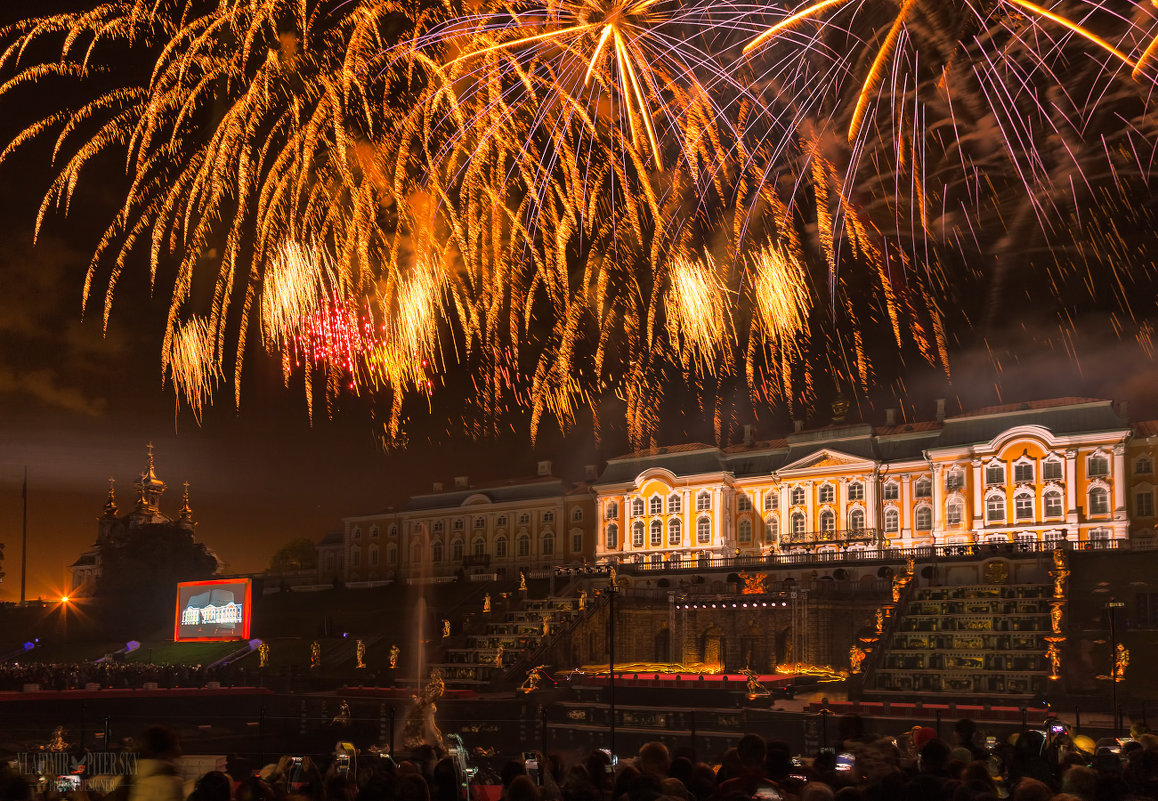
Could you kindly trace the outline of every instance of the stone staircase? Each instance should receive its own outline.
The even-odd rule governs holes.
[[[901,609],[865,682],[865,697],[928,696],[995,696],[1024,699],[1045,693],[1049,679],[1046,637],[1051,635],[1050,612],[1051,584],[1007,584],[915,588],[907,604]]]

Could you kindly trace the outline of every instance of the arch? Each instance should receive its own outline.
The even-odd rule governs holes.
[[[774,543],[779,542],[779,519],[777,515],[769,515],[765,521],[765,536],[767,541]]]
[[[696,511],[706,511],[711,509],[711,493],[705,489],[696,494]]]
[[[667,503],[667,510],[668,514],[680,514],[682,511],[682,501],[681,496],[677,493],[673,493],[668,496]]]
[[[682,526],[681,522],[678,518],[674,518],[668,521],[668,544],[671,546],[678,546],[682,544]]]
[[[1092,486],[1088,492],[1089,502],[1088,515],[1108,515],[1110,512],[1109,491],[1103,486]]]
[[[806,519],[803,512],[798,511],[791,514],[791,522],[792,534],[797,535],[804,534],[806,530]]]
[[[885,480],[882,490],[882,496],[884,500],[898,500],[900,495],[900,486],[898,481],[894,479]]]
[[[1109,468],[1110,462],[1107,454],[1101,451],[1097,451],[1089,455],[1087,459],[1087,474],[1089,478],[1105,477],[1109,476],[1110,472]]]
[[[360,526],[353,529],[352,538],[355,540],[360,540],[362,534]]]
[[[832,483],[827,481],[822,483],[818,490],[818,499],[819,503],[835,503],[836,496],[835,487]]]
[[[518,535],[517,542],[517,556],[522,557],[526,557],[530,555],[530,536],[525,533]]]
[[[775,489],[770,489],[764,493],[763,500],[763,509],[766,511],[774,511],[778,510],[779,504],[779,492]]]
[[[612,519],[618,517],[618,503],[615,501],[608,501],[604,508],[604,513],[605,519]]]
[[[393,565],[397,563],[398,547],[396,543],[391,542],[387,544],[386,551],[386,558],[387,564]]]
[[[377,539],[380,535],[380,529],[378,525],[373,525],[369,530],[369,534],[370,538]]]
[[[461,561],[464,556],[464,543],[462,539],[456,537],[451,544],[451,550],[452,560],[457,561]]]
[[[1153,459],[1147,454],[1142,454],[1135,459],[1133,471],[1136,475],[1149,475],[1153,473]]]
[[[894,507],[891,506],[885,509],[883,517],[884,529],[887,533],[898,533],[900,529],[900,520],[899,511]]]
[[[553,555],[554,551],[555,538],[553,532],[549,530],[544,532],[541,537],[540,555],[547,556]]]
[[[821,511],[819,518],[820,530],[823,532],[830,533],[836,530],[836,517],[834,512],[830,509],[825,508]]]
[[[644,525],[641,520],[637,520],[633,523],[632,530],[632,547],[643,547],[644,543]]]
[[[476,516],[474,519],[474,529],[484,529],[486,525],[485,517],[481,516]]]
[[[742,512],[747,512],[753,510],[751,498],[746,492],[739,492],[737,495],[737,511]]]
[[[708,516],[702,514],[697,521],[697,543],[704,544],[711,542],[711,524]]]
[[[960,498],[953,498],[948,501],[947,505],[946,526],[958,526],[962,525],[963,521],[964,504]]]
[[[986,486],[997,486],[1004,485],[1006,472],[1004,463],[996,458],[987,463],[984,469],[985,479]]]
[[[1060,490],[1056,489],[1047,489],[1043,494],[1042,498],[1043,502],[1043,513],[1046,518],[1055,518],[1063,516],[1064,507],[1063,504],[1063,496]]]
[[[1034,494],[1026,489],[1022,489],[1014,493],[1014,517],[1016,521],[1020,521],[1033,520],[1035,517],[1034,508]]]
[[[930,478],[926,476],[922,476],[914,482],[914,498],[929,498],[932,494],[932,482]]]
[[[497,558],[506,558],[508,555],[508,542],[506,536],[500,534],[495,541],[495,553]]]
[[[858,507],[850,510],[848,528],[852,531],[862,531],[865,527],[865,514],[864,510]]]
[[[1013,462],[1013,471],[1014,483],[1021,484],[1028,484],[1033,483],[1035,471],[1035,461],[1026,455],[1022,455]]]
[[[663,497],[657,494],[650,496],[648,503],[648,511],[649,515],[659,515],[663,513]]]
[[[643,499],[639,497],[631,498],[630,505],[630,515],[633,517],[638,517],[644,515],[644,503]]]
[[[926,504],[917,507],[914,514],[914,530],[926,532],[932,530],[932,510],[930,506]]]
[[[440,539],[433,542],[431,547],[432,557],[432,561],[437,562],[443,561],[444,551],[444,547]]]
[[[853,481],[848,484],[847,492],[849,501],[863,501],[865,496],[865,490],[863,482],[859,481]]]
[[[484,538],[480,536],[474,538],[472,545],[472,552],[474,556],[480,557],[485,555],[486,551],[486,543]]]
[[[986,506],[986,522],[1004,523],[1007,518],[1006,498],[1003,492],[994,490],[988,493],[985,500]]]
[[[663,538],[663,527],[662,522],[658,519],[653,519],[650,524],[649,533],[649,544],[654,547],[662,546]]]
[[[795,506],[799,506],[804,505],[806,498],[806,494],[804,488],[800,486],[794,486],[790,491],[790,505]]]
[[[946,473],[945,483],[947,491],[954,491],[963,490],[965,483],[965,475],[963,469],[958,466],[952,466]]]

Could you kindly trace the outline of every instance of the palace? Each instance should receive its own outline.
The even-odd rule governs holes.
[[[842,421],[807,430],[801,422],[783,440],[757,441],[749,429],[743,443],[723,448],[697,443],[654,448],[610,459],[602,471],[589,465],[585,480],[571,485],[552,475],[551,462],[541,462],[535,477],[476,486],[458,476],[450,489],[436,483],[431,493],[412,497],[400,509],[345,517],[343,531],[326,537],[319,547],[319,581],[438,580],[466,574],[512,576],[519,570],[588,563],[642,563],[657,567],[727,557],[818,552],[835,559],[884,549],[993,543],[1083,543],[1082,547],[1117,547],[1131,539],[1148,545],[1155,537],[1154,469],[1158,421],[1128,422],[1124,408],[1104,399],[1062,398],[990,407],[947,417],[941,400],[931,421],[904,423],[887,410],[883,426]]]

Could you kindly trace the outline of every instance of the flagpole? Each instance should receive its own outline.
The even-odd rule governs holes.
[[[23,487],[22,491],[23,503],[22,540],[21,563],[21,579],[20,602],[22,606],[26,603],[26,578],[27,556],[27,530],[28,508],[28,473],[27,466],[25,466]]]

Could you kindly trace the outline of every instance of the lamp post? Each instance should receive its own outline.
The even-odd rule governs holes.
[[[615,710],[615,600],[617,593],[616,581],[613,574],[608,586],[608,608],[609,612],[608,625],[609,679],[609,748],[613,757],[616,753],[615,746],[616,729]]]
[[[1109,673],[1111,682],[1112,698],[1112,719],[1114,723],[1115,734],[1119,733],[1121,726],[1117,696],[1117,686],[1119,679],[1117,673],[1116,649],[1117,645],[1115,621],[1117,609],[1126,605],[1112,597],[1106,605],[1108,611],[1110,630],[1110,669]]]

